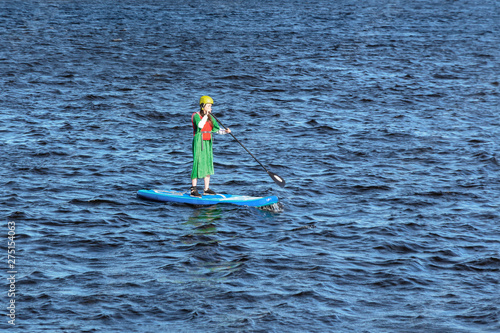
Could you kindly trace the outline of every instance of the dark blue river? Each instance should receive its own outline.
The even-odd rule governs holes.
[[[500,332],[500,3],[488,0],[296,1],[165,1],[41,1],[0,1],[0,155],[2,283],[0,329],[8,332],[186,332]],[[262,167],[229,135],[214,137],[215,172],[210,185],[217,192],[258,196],[277,195],[281,204],[268,210],[222,204],[205,208],[145,201],[136,197],[138,189],[171,189],[185,192],[190,188],[192,127],[191,117],[202,94],[214,98],[213,113],[268,169],[287,180],[286,188],[278,187]],[[9,244],[8,236],[14,234],[15,246]]]

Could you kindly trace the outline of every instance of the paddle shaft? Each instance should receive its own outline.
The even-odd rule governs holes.
[[[229,133],[249,154],[258,162],[259,165],[263,167],[265,171],[269,173],[269,172],[265,166],[259,161],[257,159],[240,141],[231,133]],[[216,120],[223,128],[227,129],[228,128],[224,126],[216,116],[211,113],[211,117],[212,115]]]

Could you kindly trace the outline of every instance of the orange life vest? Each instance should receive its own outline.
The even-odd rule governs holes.
[[[213,126],[211,122],[207,120],[207,121],[202,129],[201,128],[202,138],[204,140],[211,140],[211,132],[213,128]],[[192,113],[193,136],[194,135],[196,134],[196,126],[194,122],[194,116],[195,114],[199,114],[200,116],[200,118],[202,118],[200,113],[198,112]]]

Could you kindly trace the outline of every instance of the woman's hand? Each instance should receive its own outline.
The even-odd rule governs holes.
[[[232,132],[231,131],[228,127],[226,130],[227,135],[228,134]]]

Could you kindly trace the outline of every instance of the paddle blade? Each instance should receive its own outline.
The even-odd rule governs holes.
[[[285,187],[285,180],[279,176],[269,171],[267,171],[269,175],[273,180],[273,181],[281,187]]]

